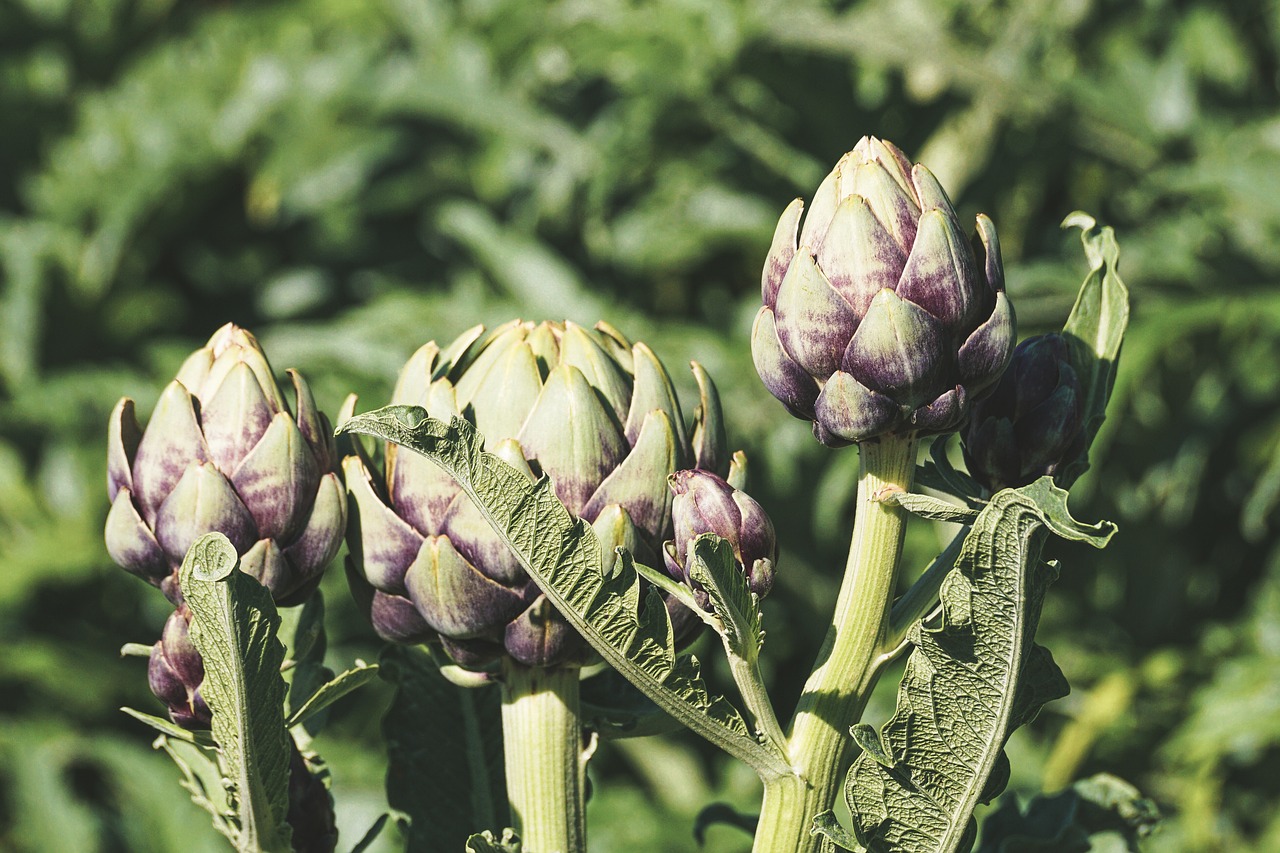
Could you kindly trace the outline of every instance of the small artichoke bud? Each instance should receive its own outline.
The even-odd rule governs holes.
[[[211,721],[211,712],[199,692],[204,679],[203,662],[189,635],[191,612],[184,602],[167,619],[160,640],[153,646],[148,665],[148,681],[153,694],[167,705],[170,717],[175,724],[190,730],[209,729]]]
[[[688,553],[699,534],[712,533],[727,541],[732,548],[735,560],[746,574],[750,589],[759,596],[764,597],[772,588],[777,555],[776,537],[773,524],[758,502],[717,475],[702,470],[681,470],[668,479],[674,498],[672,508],[674,538],[664,544],[664,558],[668,573],[674,578],[689,584]],[[700,598],[706,594],[697,589]]]
[[[162,589],[172,602],[181,601],[176,575],[188,547],[203,533],[224,533],[239,551],[242,569],[259,580],[282,606],[299,603],[319,584],[321,572],[340,547],[346,516],[345,492],[336,470],[337,459],[329,421],[317,408],[306,382],[290,370],[298,414],[291,414],[260,345],[249,332],[228,323],[186,360],[174,381],[163,392],[144,432],[136,418],[132,399],[121,399],[111,416],[108,445],[108,493],[112,504],[104,531],[108,552],[118,564]]]
[[[1083,452],[1082,392],[1077,375],[1069,363],[1069,345],[1062,335],[1055,333],[1032,337],[1018,345],[1010,365],[991,395],[974,407],[971,420],[962,435],[962,448],[971,476],[991,491],[1026,485],[1045,475],[1054,475]]]
[[[693,369],[703,395],[697,420],[690,431],[666,369],[646,344],[630,342],[612,327],[515,321],[487,332],[478,326],[442,350],[432,342],[420,348],[403,368],[391,402],[424,406],[434,418],[465,417],[485,437],[486,447],[531,480],[546,474],[568,511],[592,524],[607,567],[620,545],[651,565],[671,532],[668,476],[683,467],[725,468],[723,433],[714,386],[698,366]],[[459,666],[480,669],[505,656],[527,666],[577,666],[591,657],[589,647],[548,602],[464,492],[446,473],[420,455],[389,444],[381,467],[358,453],[343,460],[351,502],[349,578],[356,598],[381,636],[397,642],[436,642]]]
[[[836,166],[819,187],[800,228],[803,201],[796,199],[781,216],[762,276],[763,306],[756,317],[752,339],[753,360],[764,385],[794,416],[812,421],[815,438],[832,447],[892,434],[938,434],[958,429],[972,404],[994,385],[1008,362],[1015,342],[1015,317],[1004,291],[1003,268],[994,226],[986,215],[977,216],[977,239],[972,247],[943,188],[923,165],[912,166],[903,153],[889,142],[865,137]]]

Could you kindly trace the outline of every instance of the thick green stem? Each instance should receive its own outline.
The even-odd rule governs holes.
[[[569,668],[529,668],[510,662],[504,668],[503,699],[503,725],[506,783],[514,827],[521,837],[525,853],[583,853],[585,849],[584,787],[585,771],[579,715],[578,670]]]
[[[755,853],[819,851],[821,839],[809,834],[815,815],[832,807],[851,746],[849,727],[859,719],[879,671],[888,633],[890,608],[898,574],[906,511],[880,499],[893,490],[910,491],[914,472],[916,439],[887,437],[860,445],[860,474],[853,536],[835,612],[815,668],[798,703],[788,744],[790,761],[797,775],[767,783],[754,849]]]

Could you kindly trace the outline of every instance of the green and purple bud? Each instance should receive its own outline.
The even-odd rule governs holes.
[[[170,717],[175,724],[190,730],[210,729],[211,711],[199,693],[204,679],[203,661],[190,637],[191,612],[184,602],[167,619],[160,640],[154,644],[149,660],[148,679],[152,693],[167,706]]]
[[[732,549],[735,560],[746,576],[751,591],[761,597],[767,595],[773,585],[777,554],[776,534],[773,524],[758,502],[714,473],[701,470],[682,470],[671,476],[669,483],[674,496],[672,508],[673,538],[664,543],[664,560],[668,572],[673,578],[692,585],[688,573],[688,554],[698,536],[711,533],[727,541]],[[706,595],[695,588],[700,597]]]
[[[346,502],[329,421],[317,408],[306,382],[294,371],[290,371],[298,416],[292,416],[260,345],[249,332],[228,323],[186,360],[174,381],[163,391],[145,431],[138,423],[132,399],[122,398],[111,415],[108,445],[108,492],[112,505],[104,531],[108,552],[119,565],[162,589],[172,602],[181,601],[176,574],[188,547],[205,532],[222,532],[240,553],[241,568],[264,584],[282,606],[299,603],[318,585],[322,571],[337,553],[345,526]]]
[[[671,533],[669,475],[684,467],[726,467],[719,402],[711,380],[694,364],[703,399],[692,433],[687,427],[668,373],[646,344],[633,344],[606,323],[590,329],[571,323],[513,322],[487,331],[477,326],[442,350],[432,342],[419,349],[403,368],[391,403],[421,405],[435,418],[466,417],[486,439],[486,448],[533,480],[545,473],[569,512],[593,524],[606,565],[612,565],[618,545],[628,548],[638,561],[654,565]],[[348,537],[352,590],[381,637],[396,642],[436,642],[461,666],[480,668],[505,655],[527,666],[576,665],[591,656],[588,645],[548,603],[511,552],[452,478],[424,457],[389,444],[382,467],[358,454],[344,460],[352,511]]]
[[[819,187],[801,228],[802,200],[796,199],[781,216],[762,276],[763,306],[756,318],[752,339],[753,360],[765,386],[794,416],[812,421],[815,438],[832,447],[890,434],[938,434],[958,429],[972,404],[995,384],[1008,362],[1016,339],[1014,311],[1004,292],[1003,268],[994,226],[986,215],[977,216],[977,239],[971,245],[943,188],[923,165],[912,165],[893,144],[865,136],[836,166]]]
[[[1025,486],[1042,476],[1056,474],[1083,453],[1083,397],[1077,373],[1071,366],[1068,341],[1061,335],[1056,333],[1031,337],[1019,344],[1009,367],[990,396],[974,407],[971,420],[962,435],[962,450],[971,475],[993,493],[1004,488]]]

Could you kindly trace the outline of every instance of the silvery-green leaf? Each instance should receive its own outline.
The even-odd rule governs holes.
[[[1128,289],[1118,275],[1119,249],[1112,227],[1104,227],[1096,234],[1091,234],[1097,222],[1087,214],[1077,211],[1065,219],[1062,227],[1080,227],[1082,241],[1091,269],[1080,290],[1075,304],[1062,332],[1070,345],[1070,360],[1081,384],[1084,441],[1085,453],[1057,474],[1056,480],[1065,488],[1070,486],[1088,467],[1087,450],[1105,419],[1105,412],[1115,380],[1117,363],[1129,315]]]
[[[289,728],[299,725],[345,696],[373,680],[378,671],[378,666],[357,661],[355,666],[339,674],[324,684],[310,696],[303,706],[293,713],[287,722]]]
[[[1067,683],[1047,652],[1033,643],[1044,593],[1057,572],[1041,563],[1040,550],[1049,533],[1102,548],[1115,530],[1111,524],[1084,526],[1069,516],[1065,493],[1046,476],[1025,488],[998,492],[979,516],[941,590],[942,616],[936,628],[917,623],[909,635],[914,647],[898,691],[897,710],[877,735],[867,726],[857,732],[863,751],[847,775],[845,793],[859,842],[872,850],[901,853],[947,853],[970,850],[975,838],[974,808],[998,794],[1008,777],[1003,748],[1011,732],[1034,716],[1044,702],[1066,694]]]
[[[962,524],[971,524],[978,515],[977,510],[923,494],[907,492],[892,492],[882,497],[883,502],[902,507],[912,514],[929,520]]]
[[[198,746],[205,747],[213,746],[214,742],[207,732],[197,730],[193,731],[178,726],[169,720],[122,706],[120,710],[168,737]]]
[[[534,483],[483,448],[483,440],[469,423],[457,417],[447,424],[430,418],[420,407],[392,406],[348,420],[341,430],[383,438],[425,454],[454,477],[520,559],[523,566],[567,620],[588,640],[598,653],[668,713],[731,754],[763,772],[787,773],[784,756],[756,741],[739,712],[726,699],[708,694],[695,658],[674,655],[669,617],[657,591],[650,589],[641,608],[640,580],[626,559],[613,575],[603,574],[599,547],[590,524],[570,516],[545,477]]]
[[[834,812],[827,810],[815,816],[811,834],[820,834],[836,849],[850,851],[854,853],[865,853],[866,849],[859,842],[855,835],[838,822]]]
[[[237,828],[236,847],[243,851],[289,851],[292,834],[285,820],[288,804],[289,744],[282,711],[286,687],[280,672],[285,652],[276,636],[280,621],[269,591],[238,569],[239,561],[233,546],[223,534],[211,533],[197,539],[187,553],[180,571],[180,584],[192,613],[191,638],[203,659],[206,676],[200,691],[212,712],[212,733],[218,744],[221,769],[231,791]]]
[[[749,659],[756,657],[763,643],[763,635],[758,597],[751,592],[744,573],[735,562],[730,543],[714,534],[704,534],[697,537],[690,552],[689,569],[690,580],[703,587],[709,595],[711,608],[722,624],[718,631],[725,640],[730,654]]]

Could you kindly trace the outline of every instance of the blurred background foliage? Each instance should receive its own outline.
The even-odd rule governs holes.
[[[993,0],[653,0],[265,0],[0,0],[0,850],[197,851],[222,849],[201,812],[183,806],[176,773],[119,705],[153,710],[141,660],[117,657],[123,642],[153,642],[168,608],[157,593],[113,566],[102,547],[105,417],[118,396],[134,396],[145,414],[186,353],[229,319],[258,331],[276,368],[300,367],[329,413],[354,389],[367,409],[384,403],[399,365],[421,342],[513,316],[607,320],[654,347],[690,393],[681,364],[697,357],[720,382],[735,441],[751,454],[753,490],[775,517],[784,547],[779,587],[766,606],[775,701],[789,711],[816,649],[847,539],[856,454],[823,450],[758,385],[747,346],[762,261],[777,216],[864,133],[888,137],[937,172],[965,217],[984,210],[996,220],[1024,335],[1060,326],[1085,271],[1078,243],[1057,224],[1078,207],[1117,227],[1135,310],[1110,417],[1072,506],[1081,519],[1114,518],[1122,532],[1102,555],[1065,550],[1041,631],[1075,688],[1013,743],[1014,789],[1025,797],[1105,769],[1133,781],[1169,815],[1147,847],[1163,851],[1277,851],[1280,843],[1280,588],[1280,2],[1074,0],[1018,3]],[[593,850],[691,850],[693,815],[712,800],[754,809],[756,780],[690,736],[605,744],[593,765]],[[390,692],[380,683],[340,708],[316,746],[331,762],[345,850],[385,807],[379,716]],[[339,569],[326,580],[332,662],[376,658],[379,644],[351,607]],[[918,523],[910,536],[909,572],[923,566],[945,533]],[[712,827],[707,850],[746,850],[740,830]],[[870,712],[883,719],[893,698],[890,683]]]

